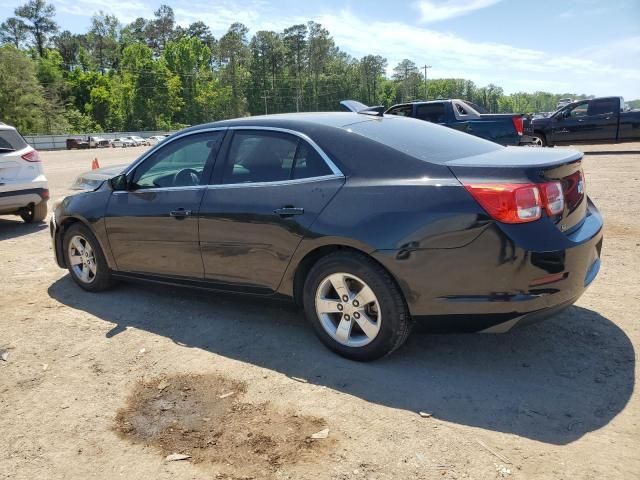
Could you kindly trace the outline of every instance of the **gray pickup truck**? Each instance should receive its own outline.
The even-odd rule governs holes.
[[[640,110],[630,110],[625,107],[625,103],[623,97],[603,97],[593,99],[577,101],[564,106],[547,118],[535,118],[531,121],[529,134],[535,144],[542,146],[597,143],[616,143],[636,141],[640,141]]]

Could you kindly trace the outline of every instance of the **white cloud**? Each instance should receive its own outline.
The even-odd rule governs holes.
[[[500,2],[502,0],[445,0],[441,1],[435,0],[419,0],[416,5],[422,14],[421,23],[431,23],[449,19],[467,14],[477,10],[486,8]]]

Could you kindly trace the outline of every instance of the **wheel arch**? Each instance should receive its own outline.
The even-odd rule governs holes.
[[[300,306],[302,305],[303,291],[306,279],[313,266],[322,258],[334,252],[351,252],[365,256],[385,270],[401,292],[403,299],[406,305],[406,299],[398,281],[390,270],[364,249],[355,246],[337,243],[331,243],[315,247],[306,253],[296,265],[292,281],[292,295],[295,303]]]
[[[89,221],[84,217],[76,215],[69,215],[64,218],[58,223],[58,227],[55,233],[56,258],[59,259],[58,264],[64,268],[67,268],[63,250],[63,243],[64,235],[71,226],[79,223],[89,229],[96,238],[103,253],[110,269],[115,270],[115,265],[109,246],[104,244],[104,241]]]

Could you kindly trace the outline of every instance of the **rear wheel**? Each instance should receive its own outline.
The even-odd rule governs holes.
[[[353,252],[336,252],[321,259],[310,271],[305,283],[303,298],[305,313],[320,339],[328,348],[347,358],[360,361],[371,361],[391,353],[405,342],[411,328],[411,321],[401,292],[387,271],[365,255]]]
[[[547,141],[545,135],[541,133],[536,132],[531,138],[532,138],[532,145],[535,146],[539,147],[543,147],[547,146]]]
[[[36,205],[31,205],[24,211],[20,213],[20,216],[25,223],[37,223],[41,222],[46,218],[48,210],[47,209],[47,201],[43,201]]]
[[[112,286],[113,282],[111,274],[100,246],[97,240],[91,231],[85,226],[79,223],[74,224],[65,232],[63,240],[63,250],[65,257],[65,262],[70,273],[75,282],[82,288],[88,291],[95,292],[105,290]]]

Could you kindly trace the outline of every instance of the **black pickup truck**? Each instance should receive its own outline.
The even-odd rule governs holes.
[[[573,102],[561,108],[547,118],[533,118],[530,126],[532,143],[542,146],[548,146],[572,144],[603,143],[616,143],[634,141],[640,141],[640,110],[625,110],[625,104],[622,97],[604,97]]]
[[[457,99],[445,99],[447,100],[423,101],[416,101],[395,105],[386,110],[382,107],[369,107],[359,102],[352,100],[347,100],[340,102],[343,109],[354,112],[381,111],[385,114],[407,116],[443,125],[504,145],[520,145],[523,141],[523,134],[528,122],[523,114],[489,114],[481,107],[468,101]]]

